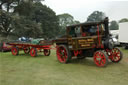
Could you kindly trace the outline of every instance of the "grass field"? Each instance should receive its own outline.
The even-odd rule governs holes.
[[[95,65],[92,59],[93,58],[88,58],[81,60],[77,60],[75,59],[70,62],[72,63],[66,64],[62,64],[58,62],[55,51],[53,50],[50,56],[43,56],[43,54],[38,54],[40,55],[35,58],[33,58],[29,55],[25,55],[24,53],[20,53],[20,55],[18,56],[11,56],[13,55],[9,52],[4,53],[0,53],[0,85],[128,85],[128,50],[125,50],[121,49],[123,52],[124,56],[123,60],[119,63],[115,63],[109,62],[108,66],[104,68],[100,68]]]

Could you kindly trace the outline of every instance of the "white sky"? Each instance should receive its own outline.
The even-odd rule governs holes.
[[[107,16],[111,19],[109,20],[119,20],[123,18],[128,18],[128,0],[44,0],[46,1],[42,3],[45,4],[55,11],[57,15],[60,14],[67,13],[71,14],[74,18],[76,20],[83,22],[85,22],[87,18],[92,12],[96,10],[104,12],[106,15]]]

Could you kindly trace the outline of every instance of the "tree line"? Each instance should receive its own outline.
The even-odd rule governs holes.
[[[77,24],[80,23],[79,21],[75,20],[73,16],[67,13],[62,14],[58,15],[56,15],[56,14],[52,9],[47,6],[42,4],[41,1],[45,1],[43,0],[0,0],[0,36],[5,37],[12,36],[17,38],[20,37],[24,36],[24,37],[41,38],[46,38],[51,39],[60,36],[64,35],[66,33],[65,29],[67,25]],[[98,21],[102,20],[106,17],[105,13],[98,11],[94,11],[94,12],[90,14],[85,22],[94,21]],[[110,24],[110,29],[112,29],[113,30],[118,29],[118,25],[117,21],[111,21]],[[118,21],[121,22],[119,23],[128,21],[127,17]]]
[[[92,21],[90,22],[96,21],[100,21],[104,19],[106,17],[107,17],[105,13],[100,11],[95,11],[90,15],[88,16],[87,21]],[[124,18],[118,21],[114,20],[113,20],[109,22],[109,29],[112,30],[118,30],[119,28],[119,23],[128,22],[128,18]]]
[[[43,0],[0,0],[0,32],[1,36],[7,37],[9,36],[13,36],[22,37],[20,36],[36,38],[40,37],[47,38],[45,37],[52,38],[58,35],[59,34],[58,31],[60,30],[59,27],[58,17],[57,17],[55,12],[50,8],[45,5],[44,5],[40,2]]]

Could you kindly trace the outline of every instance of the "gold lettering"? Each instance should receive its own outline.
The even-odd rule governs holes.
[[[89,44],[85,44],[87,45],[81,45],[82,47],[89,46],[91,45]]]
[[[95,41],[92,39],[88,39],[88,41]]]

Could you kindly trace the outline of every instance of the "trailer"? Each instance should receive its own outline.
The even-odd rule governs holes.
[[[39,44],[35,44],[20,42],[21,43],[17,42],[13,42],[15,43],[7,43],[12,46],[13,46],[11,50],[12,55],[16,55],[14,56],[19,55],[19,51],[22,50],[23,50],[25,54],[29,54],[33,57],[36,57],[38,52],[43,52],[45,56],[49,56],[50,54],[50,49],[52,49],[51,45],[53,44],[51,43]]]
[[[120,23],[119,26],[119,39],[120,45],[121,45],[126,48],[128,48],[128,37],[127,39],[128,35],[127,33],[128,31],[128,22],[123,22],[125,23]]]

